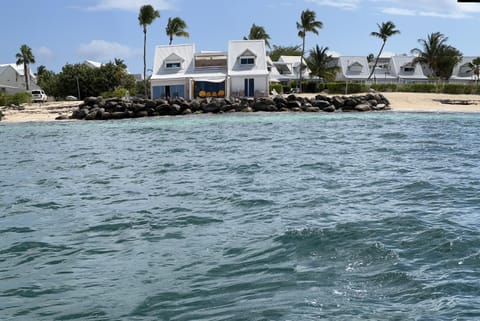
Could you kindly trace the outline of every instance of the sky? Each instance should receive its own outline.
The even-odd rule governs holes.
[[[119,58],[124,60],[131,73],[141,73],[143,69],[143,32],[138,20],[139,8],[145,4],[150,4],[160,12],[160,18],[147,28],[147,68],[152,68],[155,45],[168,45],[169,40],[165,32],[165,27],[169,17],[181,17],[187,24],[190,38],[174,38],[174,44],[194,43],[197,51],[226,51],[229,40],[237,40],[247,36],[253,23],[264,27],[271,38],[270,43],[279,46],[301,45],[296,26],[302,11],[307,9],[315,11],[317,19],[324,24],[318,35],[308,33],[306,39],[307,51],[318,45],[329,48],[332,54],[356,56],[377,53],[381,45],[381,40],[369,34],[378,30],[379,23],[392,21],[401,33],[390,37],[383,51],[387,54],[409,54],[412,48],[419,47],[418,39],[426,39],[432,32],[440,32],[448,37],[448,43],[458,49],[466,56],[480,56],[480,37],[478,33],[480,18],[480,1],[473,3],[459,3],[455,0],[0,0],[2,7],[1,29],[0,64],[15,63],[15,55],[24,43],[32,49],[36,62],[31,68],[35,73],[37,66],[44,65],[48,69],[59,73],[65,64],[81,63],[87,60],[106,62]]]

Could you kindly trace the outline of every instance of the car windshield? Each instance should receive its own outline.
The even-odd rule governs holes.
[[[32,94],[41,94],[41,92],[39,91],[32,91]]]

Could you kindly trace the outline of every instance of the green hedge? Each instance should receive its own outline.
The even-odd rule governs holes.
[[[4,93],[0,93],[0,106],[7,106],[12,104],[17,105],[23,104],[26,103],[30,103],[32,98],[30,93],[22,92],[21,93],[17,93],[13,95],[9,95]]]
[[[368,91],[368,89],[366,85],[362,83],[357,83],[335,82],[325,83],[325,88],[328,89],[329,94],[343,94],[347,93],[348,94],[359,93]]]

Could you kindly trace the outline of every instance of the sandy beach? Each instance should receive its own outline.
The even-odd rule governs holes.
[[[390,101],[392,110],[398,112],[472,112],[476,113],[480,112],[480,95],[455,95],[447,94],[417,93],[390,92],[392,93],[381,93]],[[25,105],[23,110],[17,110],[9,108],[0,108],[4,115],[2,122],[24,122],[47,121],[53,121],[60,115],[68,116],[83,102],[77,101],[66,101],[62,102],[34,103]],[[313,97],[317,94],[306,94],[305,97]],[[451,103],[444,103],[449,101]]]

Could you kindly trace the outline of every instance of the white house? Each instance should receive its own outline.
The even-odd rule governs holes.
[[[470,65],[476,57],[477,56],[470,56],[466,57],[463,57],[461,62],[454,67],[451,78],[448,80],[452,83],[467,83],[474,82],[477,80],[477,76],[475,75],[474,70]]]
[[[228,52],[212,51],[196,52],[194,44],[172,45],[157,46],[155,50],[153,73],[151,79],[151,86],[152,98],[173,97],[183,97],[189,99],[200,97],[257,96],[268,95],[268,75],[265,44],[263,40],[243,40],[239,41],[229,41]]]
[[[404,83],[426,82],[429,80],[428,76],[430,72],[427,67],[422,65],[418,63],[414,64],[413,62],[416,56],[400,55],[396,56],[392,56],[390,64],[390,67],[392,71],[392,75],[397,78],[397,82]]]
[[[24,67],[22,63],[22,65],[10,64],[0,64],[0,92],[9,93],[13,93],[22,92],[26,90]],[[36,78],[34,74],[29,69],[30,73],[29,81],[30,89],[40,89],[36,84]]]
[[[230,82],[230,95],[237,96],[245,96],[249,97],[264,96],[268,96],[269,84],[269,74],[267,66],[267,62],[266,49],[264,40],[241,40],[239,41],[230,41],[228,49],[228,74]]]
[[[279,60],[274,62],[270,62],[271,66],[270,76],[272,81],[277,81],[285,85],[287,85],[294,80],[298,81],[300,74],[300,70],[301,56],[280,56]],[[302,71],[303,69],[302,79],[309,79],[311,71],[306,64],[304,59],[302,66]]]

